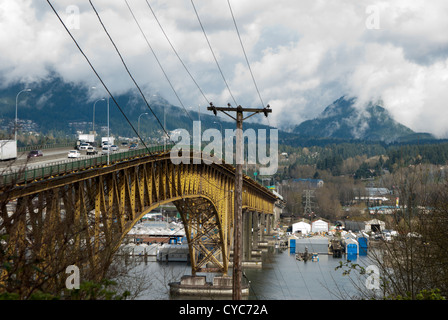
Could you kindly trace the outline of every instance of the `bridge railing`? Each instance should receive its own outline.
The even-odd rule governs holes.
[[[31,168],[24,167],[13,171],[4,171],[0,180],[0,186],[5,186],[15,184],[26,184],[37,180],[44,179],[59,175],[96,167],[100,167],[105,165],[114,163],[130,159],[137,157],[141,157],[150,155],[160,153],[165,151],[165,146],[161,145],[146,148],[142,148],[121,152],[106,154],[100,156],[86,157],[82,159],[77,159],[60,161]],[[166,145],[166,152],[171,149],[172,145]]]
[[[17,148],[17,152],[25,152],[33,150],[44,150],[60,148],[73,147],[74,147],[75,143],[71,142],[66,142],[64,143],[50,144],[46,144],[27,146],[19,147]]]

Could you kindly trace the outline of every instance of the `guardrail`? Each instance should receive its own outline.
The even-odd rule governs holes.
[[[153,155],[164,152],[169,152],[174,145],[175,144],[169,144],[165,146],[161,145],[136,149],[122,152],[112,153],[108,155],[94,156],[88,157],[78,160],[65,160],[39,166],[34,168],[29,169],[25,168],[7,172],[5,170],[0,178],[0,187],[5,187],[17,185],[26,185],[29,183],[55,176],[61,175],[87,169],[91,169],[107,165],[109,160],[109,165],[122,161],[133,159],[137,157],[141,157]],[[185,148],[189,147],[191,150],[195,150],[196,146],[179,146]],[[260,185],[270,191],[267,187]]]
[[[14,185],[19,184],[26,184],[37,180],[81,170],[107,165],[107,163],[112,164],[118,161],[122,161],[137,157],[141,157],[163,152],[165,151],[165,147],[162,145],[131,150],[123,152],[112,153],[108,155],[94,156],[78,160],[66,160],[44,165],[30,169],[24,168],[9,172],[5,172],[0,178],[0,186]],[[166,151],[171,150],[172,145],[166,145]]]
[[[17,148],[17,152],[24,152],[34,150],[45,150],[58,148],[73,147],[77,144],[73,142],[67,142],[65,143],[51,144],[35,145],[31,146],[19,147]]]

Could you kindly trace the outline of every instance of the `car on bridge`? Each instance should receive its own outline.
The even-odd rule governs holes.
[[[111,151],[118,151],[119,149],[120,148],[116,145],[111,145],[110,147]]]
[[[32,152],[31,150],[27,156],[27,158],[30,158],[43,156],[43,154],[41,150],[32,150]]]
[[[111,148],[107,145],[103,145],[102,150],[102,155],[108,154],[111,153]]]
[[[86,154],[89,155],[94,155],[98,153],[98,152],[95,147],[91,146],[89,146],[86,150]]]
[[[68,154],[68,158],[79,158],[81,155],[79,151],[77,150],[70,150]]]
[[[80,144],[78,149],[81,150],[87,150],[87,149],[90,145],[91,144],[85,142]]]
[[[130,150],[137,149],[138,145],[139,144],[133,143],[129,146],[129,148]]]

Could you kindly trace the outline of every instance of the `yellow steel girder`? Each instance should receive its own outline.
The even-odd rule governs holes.
[[[13,188],[1,196],[9,202],[16,201],[16,206],[12,208],[5,205],[0,207],[1,224],[0,229],[4,228],[10,237],[8,248],[10,254],[24,252],[40,261],[44,270],[60,270],[58,263],[64,259],[64,253],[54,251],[65,249],[65,254],[72,256],[66,261],[82,263],[92,270],[104,270],[126,234],[144,215],[162,204],[173,202],[181,214],[189,244],[190,255],[193,272],[210,270],[227,273],[228,269],[229,249],[232,239],[234,202],[234,167],[224,164],[173,164],[167,154],[128,160],[101,168],[94,168],[43,181],[37,182]],[[243,209],[272,215],[276,197],[267,189],[245,176],[243,183]]]

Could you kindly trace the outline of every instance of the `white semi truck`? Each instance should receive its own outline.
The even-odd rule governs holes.
[[[115,138],[113,137],[102,137],[102,145],[105,145],[106,144],[110,146],[115,144]]]
[[[7,160],[16,159],[17,157],[17,141],[13,140],[0,140],[0,160]]]
[[[96,142],[95,141],[95,135],[93,134],[79,134],[78,136],[78,140],[85,142],[92,143]]]
[[[79,134],[78,136],[78,140],[77,140],[75,148],[79,150],[80,145],[83,143],[87,143],[93,146],[95,146],[95,135],[93,134]]]

